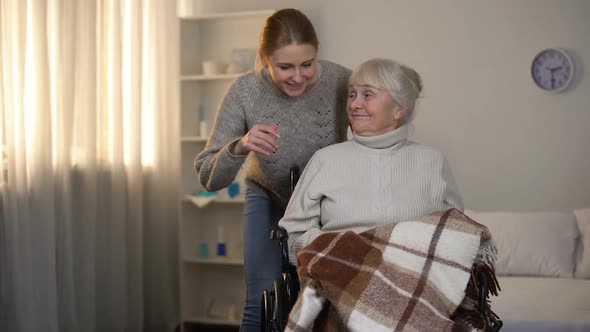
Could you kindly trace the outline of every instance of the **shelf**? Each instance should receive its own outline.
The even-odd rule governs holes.
[[[180,299],[180,318],[181,322],[223,327],[239,327],[241,322],[241,304],[245,302],[244,260],[241,239],[244,225],[243,210],[246,201],[244,192],[243,173],[238,174],[235,181],[240,184],[240,194],[230,199],[229,189],[224,189],[211,196],[206,196],[195,177],[194,157],[206,147],[209,137],[205,134],[212,131],[215,112],[231,84],[253,71],[239,65],[233,70],[218,70],[216,74],[203,74],[211,71],[202,71],[202,61],[217,60],[229,63],[234,60],[234,49],[257,50],[258,36],[266,18],[276,12],[272,8],[237,12],[237,8],[217,6],[201,10],[195,10],[184,16],[177,16],[180,44],[178,62],[178,77],[176,81],[179,91],[180,124],[178,145],[180,149],[181,179],[177,202],[179,215],[178,256]],[[217,257],[216,242],[220,228],[224,230],[229,257]],[[207,244],[209,255],[201,257],[199,253],[206,253],[201,244]],[[207,119],[206,126],[205,130],[200,130],[202,119]],[[218,12],[224,8],[229,12]]]
[[[190,142],[197,143],[206,143],[208,139],[208,137],[196,136],[182,136],[181,138],[181,142],[186,143]]]
[[[180,20],[185,21],[194,21],[213,20],[222,19],[241,18],[250,17],[265,16],[269,16],[273,14],[275,10],[253,10],[249,11],[234,12],[216,13],[202,15],[192,16],[179,16]]]
[[[219,199],[214,201],[215,203],[224,204],[243,204],[245,203],[245,199],[243,198],[235,198],[233,199]]]
[[[211,197],[215,198],[209,203],[222,204],[244,204],[246,199],[242,198],[224,199],[220,199],[213,196]],[[185,203],[196,204],[189,198],[185,197],[181,200]]]
[[[243,266],[243,258],[232,258],[214,257],[211,258],[187,258],[183,259],[183,262],[189,264],[201,264],[220,265],[224,265]]]
[[[200,323],[214,325],[235,326],[240,326],[241,322],[236,320],[232,320],[217,318],[212,318],[205,316],[194,316],[188,318],[183,322],[188,323]]]
[[[220,80],[228,80],[237,78],[245,73],[232,73],[230,74],[226,74],[204,75],[184,75],[180,77],[180,80],[185,82],[190,81],[199,81]]]

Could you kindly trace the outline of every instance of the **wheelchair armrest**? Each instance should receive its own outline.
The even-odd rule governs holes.
[[[288,243],[288,234],[285,229],[281,227],[277,227],[276,229],[271,230],[270,239],[279,241],[279,245],[281,249],[282,272],[286,272],[288,270],[290,263],[289,264]]]

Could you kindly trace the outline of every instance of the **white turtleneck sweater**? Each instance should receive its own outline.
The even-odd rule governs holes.
[[[408,125],[403,125],[395,130],[378,136],[365,137],[354,134],[352,140],[323,148],[315,153],[304,170],[287,207],[284,217],[280,220],[279,225],[288,231],[290,262],[296,265],[296,256],[300,249],[307,245],[322,233],[350,230],[358,233],[376,226],[408,220],[437,211],[444,210],[453,207],[463,211],[463,203],[446,157],[435,149],[408,140]]]

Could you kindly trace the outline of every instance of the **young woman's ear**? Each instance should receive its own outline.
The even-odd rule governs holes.
[[[268,70],[269,66],[270,66],[268,57],[266,56],[262,56],[261,59],[262,63],[264,68]]]

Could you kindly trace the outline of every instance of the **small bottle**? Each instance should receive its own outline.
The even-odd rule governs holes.
[[[200,136],[203,137],[208,137],[209,135],[209,125],[207,121],[203,120],[201,120],[199,124],[199,128]]]
[[[233,182],[233,183],[229,185],[227,189],[229,198],[232,199],[237,198],[240,193],[240,184],[237,182]]]
[[[226,247],[226,243],[224,237],[224,231],[223,226],[219,225],[217,231],[218,240],[217,243],[217,256],[221,257],[225,257],[227,256]]]
[[[204,106],[200,105],[199,106],[198,113],[199,129],[199,133],[200,137],[208,137],[209,135],[209,125],[205,118]]]
[[[203,242],[199,244],[199,257],[203,259],[208,258],[209,256],[209,248],[207,243],[205,242]]]

